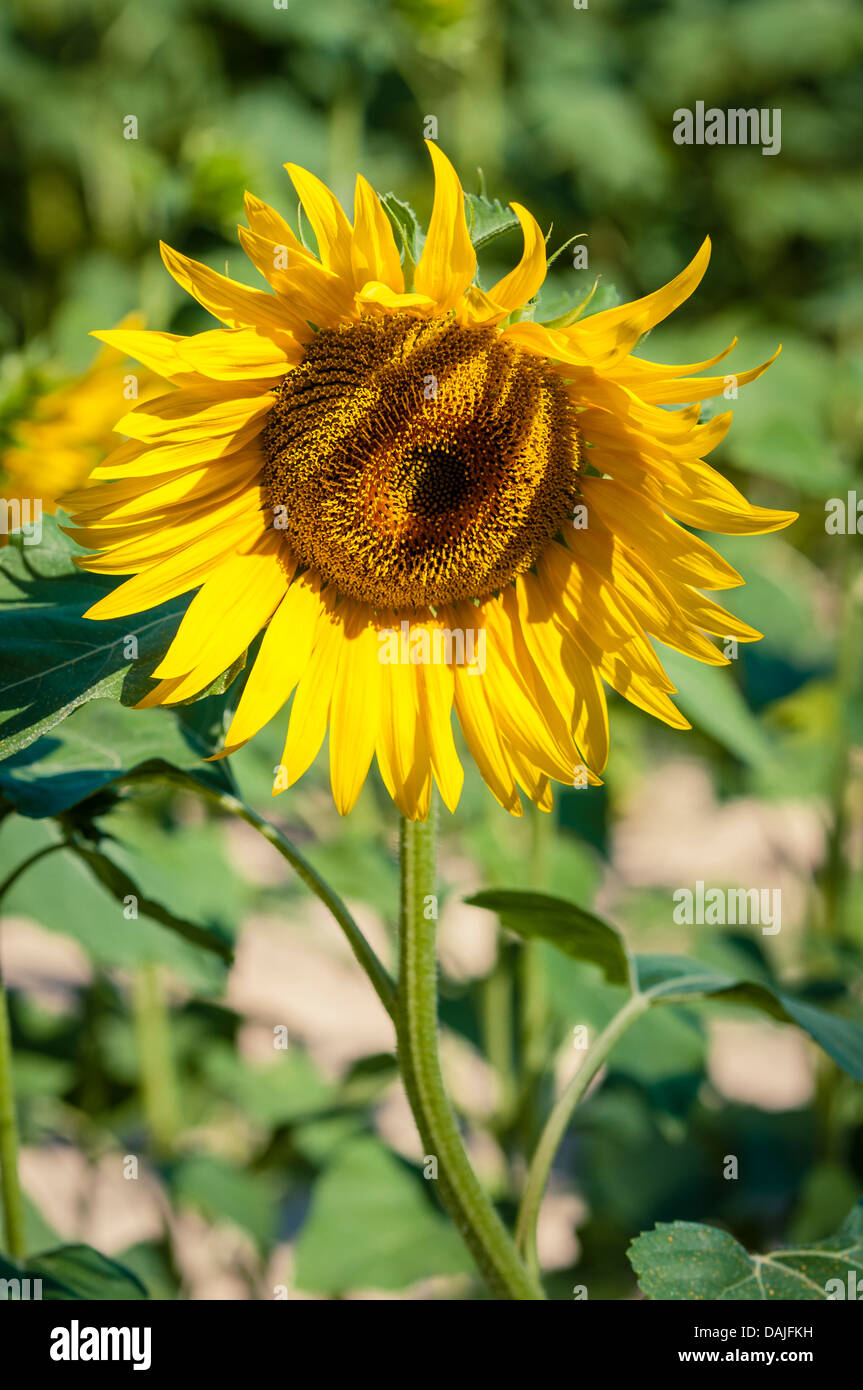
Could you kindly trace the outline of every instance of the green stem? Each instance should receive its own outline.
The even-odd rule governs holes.
[[[25,1251],[23,1204],[18,1171],[18,1150],[19,1146],[13,1077],[11,1030],[7,996],[1,970],[0,971],[0,1199],[2,1203],[6,1248],[13,1260],[23,1258]],[[63,840],[43,847],[33,853],[12,870],[0,884],[0,902],[18,879],[33,865],[46,856],[67,846]]]
[[[299,851],[277,828],[235,796],[210,789],[194,778],[175,774],[174,780],[214,802],[222,811],[246,822],[267,840],[291,865],[298,876],[328,909],[344,933],[358,962],[364,970],[388,1014],[394,1018],[396,991],[395,983],[344,903]]]
[[[843,597],[840,625],[839,657],[837,667],[837,698],[838,710],[835,729],[831,797],[833,814],[828,839],[826,860],[821,874],[824,894],[826,931],[832,939],[842,941],[846,929],[845,917],[847,888],[850,874],[845,845],[848,829],[848,785],[850,762],[849,710],[859,684],[860,655],[863,644],[863,597],[861,593],[861,569],[849,550],[844,560]]]
[[[517,1222],[516,1241],[532,1273],[538,1278],[539,1272],[536,1244],[536,1230],[540,1208],[556,1154],[575,1110],[590,1084],[619,1038],[649,1006],[651,1001],[647,994],[635,993],[610,1021],[597,1038],[553,1108],[544,1128],[531,1163]]]
[[[290,841],[274,826],[243,803],[230,796],[221,796],[220,805],[252,826],[289,862],[303,882],[323,902],[345,934],[356,958],[368,976],[387,1012],[393,1017],[395,1006],[395,983],[385,968],[344,903]]]
[[[513,982],[511,964],[506,945],[498,931],[499,958],[490,975],[482,981],[480,989],[480,1004],[483,1039],[487,1058],[498,1080],[500,1091],[496,1115],[496,1129],[505,1130],[511,1122],[517,1105],[517,1093],[513,1049]]]
[[[171,1151],[181,1124],[176,1075],[171,1046],[170,1020],[163,986],[157,967],[150,962],[136,969],[133,984],[133,1008],[138,1047],[142,1097],[149,1132],[155,1153],[166,1154]]]
[[[396,1019],[399,1060],[406,1089],[427,1156],[436,1158],[441,1196],[492,1292],[501,1298],[524,1301],[540,1300],[544,1296],[538,1281],[528,1275],[504,1226],[471,1167],[442,1080],[438,1051],[437,966],[435,945],[436,893],[436,814],[434,805],[426,822],[402,821],[401,845],[400,967]]]
[[[13,885],[30,867],[43,858],[55,852],[69,847],[67,840],[61,840],[45,846],[34,852],[18,865],[0,884],[0,903]]]
[[[539,1089],[548,1061],[549,1021],[548,993],[542,943],[526,941],[521,944],[518,960],[519,986],[519,1030],[521,1077],[521,1129],[525,1150],[529,1151],[535,1141],[540,1121]],[[547,883],[547,861],[552,824],[549,813],[530,806],[531,843],[527,877],[529,886],[535,892],[543,892]]]
[[[18,1173],[18,1135],[12,1069],[11,1032],[6,991],[0,974],[0,1185],[2,1196],[6,1249],[13,1260],[23,1258],[25,1251],[23,1205]]]

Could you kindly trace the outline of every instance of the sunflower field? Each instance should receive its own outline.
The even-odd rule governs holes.
[[[820,1302],[863,1298],[863,273],[862,268],[863,10],[846,0],[19,0],[0,16],[0,155],[4,252],[0,280],[0,1295],[57,1302],[364,1301]]]

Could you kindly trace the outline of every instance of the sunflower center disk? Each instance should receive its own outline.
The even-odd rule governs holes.
[[[264,430],[264,493],[299,558],[348,596],[383,608],[422,607],[489,595],[529,568],[572,512],[576,503],[579,454],[575,412],[560,381],[545,361],[508,344],[492,329],[466,329],[447,319],[424,321],[398,314],[316,334],[301,365],[286,376]]]

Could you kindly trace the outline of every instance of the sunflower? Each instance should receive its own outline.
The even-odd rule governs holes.
[[[59,498],[73,489],[84,486],[92,470],[112,446],[114,425],[126,399],[146,400],[153,392],[150,374],[130,373],[126,354],[105,345],[82,376],[62,383],[39,398],[32,416],[17,423],[12,444],[0,457],[0,476],[5,493],[18,498],[39,498],[44,513],[52,514],[57,510]],[[128,315],[117,328],[131,330],[144,325],[139,315]]]
[[[353,224],[323,182],[295,165],[286,165],[318,244],[315,256],[274,209],[248,194],[241,243],[270,290],[248,288],[164,246],[168,271],[222,326],[193,336],[123,330],[95,335],[164,378],[171,389],[124,415],[115,428],[127,438],[93,473],[99,484],[73,496],[77,541],[98,553],[78,561],[86,570],[129,577],[88,611],[92,619],[124,617],[197,589],[142,706],[170,705],[196,698],[264,633],[226,736],[223,756],[243,746],[293,698],[274,792],[294,784],[312,764],[328,732],[332,791],[339,812],[350,811],[376,755],[383,782],[405,818],[425,819],[434,781],[452,810],[464,781],[451,715],[490,790],[509,812],[521,814],[520,788],[543,810],[552,804],[551,782],[597,781],[607,761],[609,734],[605,686],[674,728],[688,728],[648,635],[702,662],[726,664],[712,636],[751,640],[761,635],[702,593],[742,583],[739,573],[688,528],[760,534],[787,525],[795,515],[753,506],[701,458],[726,435],[729,413],[701,422],[698,402],[724,392],[726,376],[690,377],[724,358],[686,365],[655,365],[631,354],[642,336],[691,295],[708,265],[709,241],[671,283],[642,299],[554,328],[523,317],[547,275],[546,240],[529,210],[512,203],[525,242],[519,264],[486,292],[475,283],[477,267],[458,176],[438,146],[428,143],[436,180],[431,219],[419,262],[400,255],[391,220],[366,179],[357,178]],[[733,378],[739,386],[759,377],[766,363]]]

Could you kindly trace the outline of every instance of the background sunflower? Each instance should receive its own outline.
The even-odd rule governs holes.
[[[860,981],[860,702],[859,537],[825,532],[825,503],[853,488],[859,410],[861,281],[850,232],[860,211],[854,165],[861,135],[854,69],[862,45],[859,7],[839,0],[645,6],[619,2],[581,12],[550,4],[390,4],[335,3],[277,10],[230,0],[155,10],[78,0],[11,9],[2,54],[6,241],[2,424],[8,444],[41,390],[41,366],[49,357],[73,375],[93,354],[86,332],[139,308],[158,328],[184,337],[212,331],[213,320],[166,277],[154,248],[159,237],[216,272],[256,287],[234,235],[246,187],[300,229],[285,193],[285,158],[316,171],[349,207],[358,168],[413,203],[427,226],[432,189],[417,147],[431,117],[469,192],[516,200],[553,231],[551,248],[588,233],[552,265],[542,315],[553,319],[600,280],[589,313],[636,299],[673,279],[708,234],[715,250],[696,303],[653,329],[639,356],[688,363],[739,334],[738,360],[757,364],[785,345],[772,370],[734,401],[735,426],[710,459],[754,505],[801,512],[791,531],[755,541],[710,533],[711,546],[748,581],[726,604],[763,642],[728,646],[726,670],[662,657],[691,733],[677,733],[613,696],[614,737],[602,785],[557,796],[554,837],[526,849],[524,831],[495,805],[468,758],[457,817],[441,849],[444,1065],[484,1181],[504,1203],[549,1091],[548,1058],[566,1073],[576,1027],[601,1028],[615,995],[591,968],[542,945],[527,967],[513,939],[463,896],[526,880],[612,919],[640,951],[686,953],[775,980],[850,1014]],[[389,1297],[471,1293],[468,1265],[419,1176],[423,1156],[392,1070],[390,1025],[318,908],[296,893],[286,929],[282,899],[296,884],[261,854],[247,826],[209,818],[183,793],[111,799],[121,721],[139,730],[128,763],[155,756],[190,765],[219,746],[227,724],[218,680],[205,700],[181,708],[170,748],[162,711],[123,711],[109,696],[137,703],[151,684],[93,659],[89,700],[58,728],[39,707],[44,738],[0,763],[0,787],[17,811],[0,830],[4,870],[45,849],[72,815],[79,848],[54,851],[8,891],[2,948],[17,1051],[29,1248],[82,1238],[118,1257],[164,1296],[268,1297],[283,1282],[295,1297],[387,1290]],[[722,1222],[752,1249],[819,1238],[836,1227],[862,1188],[863,1120],[859,1089],[790,1027],[715,1003],[710,1010],[651,1012],[615,1051],[607,1080],[570,1131],[538,1236],[551,1295],[631,1296],[636,1284],[626,1245],[660,1219]],[[331,802],[327,753],[270,809],[285,733],[277,721],[229,760],[245,798],[306,848],[313,869],[335,880],[384,956],[395,875],[389,797],[374,773],[344,823]],[[673,923],[671,893],[697,883],[782,888],[783,926],[778,936]],[[783,108],[783,153],[672,145],[671,113],[700,99],[720,107]],[[69,564],[53,633],[102,592]],[[174,1156],[169,1168],[149,1161],[133,1207],[116,1158],[131,1150]],[[139,920],[123,918],[104,859],[146,889]],[[220,924],[244,927],[232,967],[193,934]],[[3,596],[28,594],[35,566],[63,568],[60,551],[32,549]],[[405,1213],[386,1261],[375,1254],[376,1200]],[[490,286],[519,260],[521,231],[486,247]],[[10,695],[3,732],[16,751],[23,714]],[[746,1155],[734,1183],[721,1174],[725,1154]],[[45,615],[36,600],[20,624],[32,637]],[[100,641],[121,641],[132,627],[119,616]],[[286,1028],[290,1046],[272,1056],[275,1028]],[[152,622],[177,627],[169,599]]]

